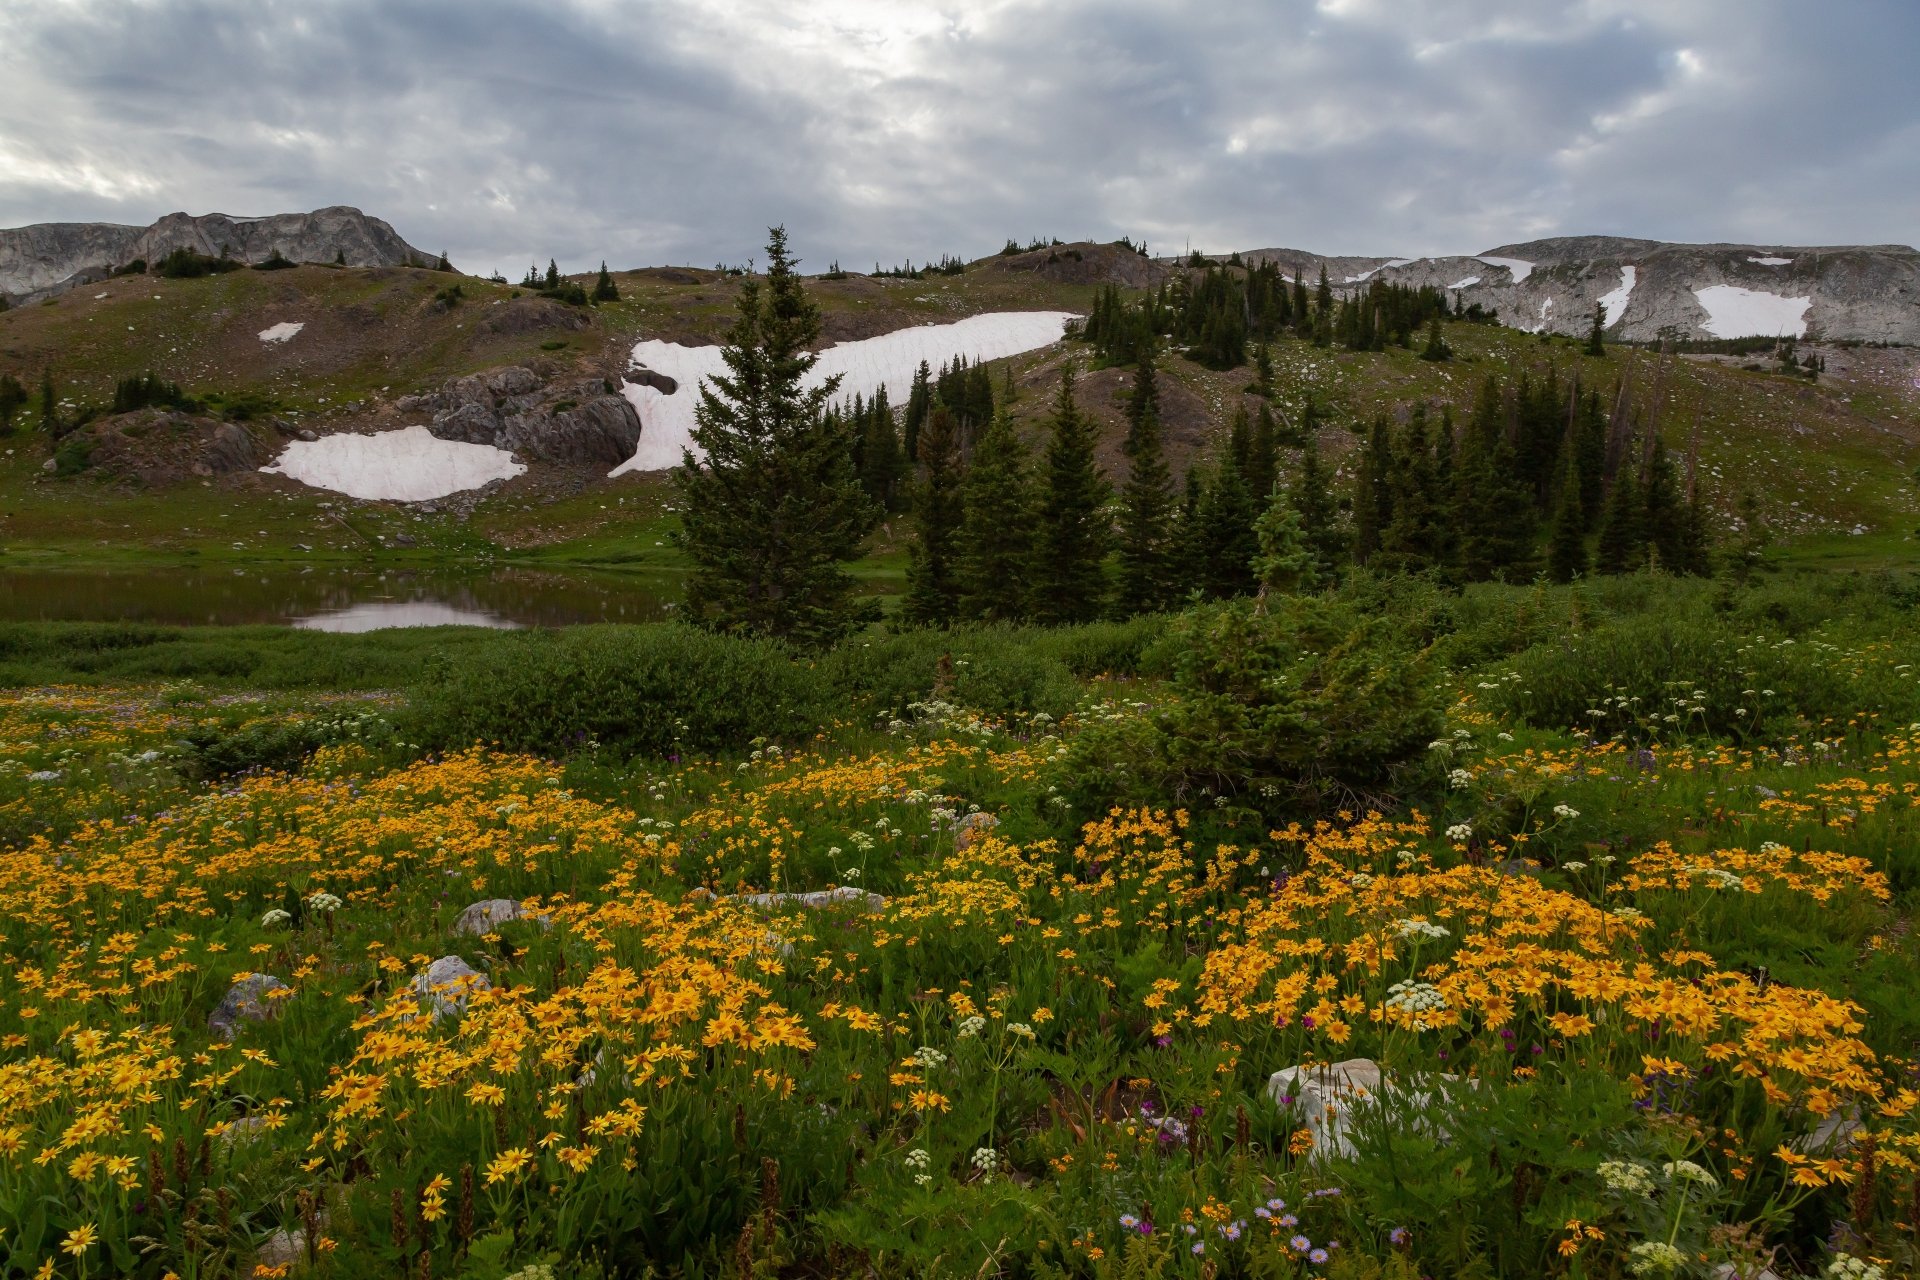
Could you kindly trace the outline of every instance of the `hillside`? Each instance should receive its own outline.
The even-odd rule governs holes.
[[[740,280],[711,271],[659,267],[615,274],[620,302],[572,308],[507,286],[415,268],[305,267],[178,280],[125,276],[0,314],[0,368],[34,389],[49,369],[69,410],[110,399],[115,381],[150,369],[195,394],[258,408],[242,422],[247,443],[219,435],[224,409],[189,420],[133,416],[90,423],[97,461],[69,476],[54,474],[51,447],[25,410],[0,467],[1,539],[13,563],[191,556],[252,561],[432,557],[672,569],[670,494],[659,473],[608,477],[603,453],[622,437],[621,383],[637,340],[714,343],[730,320]],[[1416,400],[1464,413],[1484,375],[1557,372],[1610,394],[1625,377],[1678,451],[1687,448],[1697,421],[1702,492],[1724,520],[1751,490],[1803,553],[1871,560],[1905,552],[1919,508],[1910,477],[1920,439],[1920,369],[1909,350],[1819,345],[1828,369],[1818,384],[1775,374],[1761,357],[1661,356],[1622,348],[1594,361],[1570,341],[1491,325],[1449,323],[1456,360],[1431,365],[1405,350],[1358,354],[1284,338],[1273,349],[1283,412],[1313,397],[1323,416],[1322,447],[1337,460],[1376,411],[1403,415]],[[1102,282],[1151,285],[1180,270],[1111,246],[1076,245],[981,261],[958,275],[905,279],[853,275],[809,280],[830,344],[997,311],[1088,311]],[[520,451],[524,475],[427,504],[361,503],[255,470],[304,437],[410,426]],[[1128,370],[1091,368],[1086,346],[1068,342],[991,362],[996,388],[1012,377],[1015,421],[1037,436],[1066,360],[1082,369],[1081,402],[1103,426],[1102,463],[1115,480],[1125,475],[1118,446]],[[1217,373],[1173,356],[1162,370],[1162,408],[1176,475],[1218,446],[1249,381],[1249,369]],[[581,448],[525,448],[553,423],[587,441]],[[898,572],[896,526],[876,539],[875,573]],[[457,389],[460,378],[509,376],[513,393]],[[479,397],[488,402],[456,429],[435,421]]]
[[[1443,289],[1466,306],[1478,304],[1517,328],[1572,335],[1586,332],[1597,304],[1606,303],[1608,334],[1628,342],[1788,335],[1851,342],[1920,344],[1920,252],[1900,245],[1817,247],[1727,244],[1692,245],[1608,236],[1573,236],[1502,245],[1475,255],[1428,257],[1328,257],[1300,250],[1275,248],[1244,251],[1237,256],[1251,265],[1273,260],[1288,277],[1316,281],[1323,266],[1335,289],[1348,289],[1373,281]]]

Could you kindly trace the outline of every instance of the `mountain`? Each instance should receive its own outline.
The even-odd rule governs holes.
[[[1273,260],[1285,274],[1316,281],[1323,264],[1335,289],[1352,292],[1375,280],[1414,286],[1431,285],[1458,296],[1460,303],[1497,311],[1502,322],[1529,331],[1579,335],[1589,329],[1596,304],[1606,304],[1608,334],[1629,341],[1789,336],[1840,341],[1920,343],[1920,251],[1901,245],[1811,247],[1741,244],[1684,244],[1611,236],[1569,236],[1504,245],[1473,255],[1416,258],[1327,256],[1282,247],[1245,251],[1238,256],[1250,264]]]
[[[432,266],[438,257],[410,246],[388,223],[349,206],[333,206],[309,212],[253,217],[172,213],[145,227],[105,223],[48,223],[0,230],[0,296],[12,303],[32,301],[105,278],[114,270],[138,259],[154,265],[175,249],[185,248],[211,256],[225,255],[249,264],[264,261],[276,252],[296,262],[336,263],[352,266]]]

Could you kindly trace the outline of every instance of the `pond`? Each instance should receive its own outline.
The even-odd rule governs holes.
[[[443,569],[373,569],[339,566],[278,566],[262,568],[167,567],[130,569],[0,568],[0,621],[114,621],[177,625],[281,624],[327,631],[354,632],[405,626],[467,625],[499,628],[550,627],[599,622],[648,622],[670,618],[681,593],[676,579],[514,568],[466,572]]]

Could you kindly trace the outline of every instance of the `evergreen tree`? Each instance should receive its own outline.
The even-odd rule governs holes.
[[[1198,519],[1202,552],[1201,581],[1208,596],[1221,599],[1249,594],[1255,589],[1253,562],[1258,551],[1254,527],[1258,511],[1239,467],[1230,454],[1222,458],[1202,497]]]
[[[932,405],[933,394],[930,368],[926,360],[921,360],[912,383],[903,421],[904,452],[908,461],[913,464],[919,460],[919,436]]]
[[[1637,568],[1644,562],[1644,541],[1639,486],[1633,472],[1623,466],[1615,476],[1602,513],[1594,556],[1594,571],[1604,574],[1621,574]]]
[[[1102,565],[1111,535],[1103,509],[1109,495],[1109,487],[1096,468],[1093,425],[1076,407],[1072,367],[1064,367],[1051,427],[1041,499],[1037,561],[1034,579],[1037,613],[1047,621],[1061,623],[1089,621],[1099,617],[1107,590]]]
[[[1508,404],[1496,379],[1490,376],[1483,382],[1472,416],[1465,429],[1451,485],[1452,531],[1456,541],[1454,560],[1461,577],[1472,582],[1507,575],[1528,563],[1534,547],[1535,513],[1533,487],[1522,474],[1507,430]]]
[[[1268,594],[1303,594],[1317,590],[1321,583],[1320,567],[1297,510],[1287,495],[1275,495],[1257,521],[1254,530],[1258,549],[1254,564],[1259,596],[1264,600]]]
[[[1257,505],[1264,506],[1274,494],[1277,481],[1279,433],[1272,406],[1264,401],[1259,406],[1249,440],[1246,467],[1247,486]]]
[[[59,419],[56,392],[50,368],[43,368],[43,375],[40,387],[39,408],[40,428],[50,436],[57,436],[59,432]]]
[[[1423,360],[1435,362],[1449,360],[1452,355],[1451,349],[1445,341],[1441,329],[1441,316],[1437,310],[1430,319],[1426,344],[1420,355]]]
[[[1122,490],[1119,536],[1119,578],[1116,608],[1121,617],[1166,610],[1176,602],[1178,593],[1177,553],[1173,539],[1174,495],[1170,472],[1164,456],[1158,417],[1150,405],[1130,429],[1130,473]],[[1141,375],[1150,380],[1151,361],[1142,361]],[[1141,401],[1141,379],[1136,378],[1135,402]]]
[[[1255,370],[1254,380],[1248,388],[1250,392],[1270,400],[1276,393],[1274,368],[1271,351],[1267,343],[1263,340],[1255,350],[1254,366]]]
[[[859,459],[862,484],[868,494],[884,511],[899,510],[902,496],[901,483],[906,467],[884,385],[876,393],[874,400],[857,413],[855,425],[860,439]]]
[[[1381,533],[1380,550],[1372,562],[1389,571],[1416,572],[1432,567],[1440,560],[1440,539],[1446,499],[1436,491],[1433,452],[1429,436],[1427,406],[1417,404],[1393,451],[1389,485],[1392,497],[1391,516]]]
[[[1158,416],[1159,408],[1156,373],[1152,348],[1148,346],[1141,350],[1137,361],[1133,384],[1126,408],[1128,428],[1122,451],[1130,458],[1135,457],[1142,444],[1144,435],[1152,434],[1157,442],[1159,434]]]
[[[961,593],[957,546],[963,515],[957,422],[944,404],[936,403],[920,436],[922,473],[915,487],[914,514],[915,538],[910,547],[902,614],[910,622],[921,625],[944,625],[953,621],[959,612]]]
[[[1338,501],[1333,492],[1330,477],[1324,472],[1317,435],[1309,435],[1303,448],[1300,470],[1287,495],[1290,504],[1298,514],[1302,530],[1315,556],[1318,580],[1329,581],[1335,578],[1348,556],[1348,535],[1340,522]]]
[[[807,349],[820,333],[819,310],[807,297],[787,251],[784,227],[770,230],[768,277],[744,283],[722,353],[727,373],[711,376],[701,389],[691,438],[701,457],[689,450],[673,473],[681,511],[680,543],[693,564],[686,586],[688,616],[714,628],[820,643],[832,641],[871,614],[854,600],[855,582],[838,564],[856,558],[878,514],[854,470],[850,427],[824,411],[838,387],[837,377],[809,391],[801,383],[818,359]]]
[[[1596,304],[1591,325],[1584,349],[1584,354],[1591,357],[1601,357],[1605,356],[1604,331],[1606,320],[1606,309],[1604,304]]]
[[[558,288],[562,277],[555,260],[550,259],[544,281],[544,289],[551,290]]]
[[[1570,455],[1561,485],[1549,542],[1547,572],[1552,581],[1568,584],[1587,572],[1588,560],[1585,539],[1585,520],[1581,502],[1581,486],[1577,459]]]
[[[1388,423],[1384,415],[1377,415],[1361,452],[1355,479],[1353,501],[1354,523],[1354,559],[1361,564],[1368,564],[1380,548],[1382,536],[1392,520],[1391,461]]]
[[[24,384],[16,376],[10,374],[0,374],[0,434],[11,434],[14,418],[28,402],[30,397]]]
[[[1004,408],[994,415],[976,446],[974,457],[962,480],[963,517],[957,546],[962,616],[984,620],[1010,622],[1025,620],[1032,612],[1030,588],[1034,562],[1035,498],[1027,448],[1015,431]]]
[[[443,251],[439,256],[435,265],[434,270],[441,272],[452,272],[454,269],[451,264],[447,254]],[[278,257],[278,250],[275,250],[275,256]]]
[[[1686,508],[1678,491],[1673,467],[1662,440],[1656,439],[1646,464],[1641,491],[1642,526],[1648,548],[1663,568],[1672,573],[1688,573],[1688,518]]]
[[[1199,468],[1190,464],[1184,475],[1182,499],[1173,525],[1175,546],[1172,557],[1177,596],[1183,601],[1192,596],[1203,580],[1205,557],[1205,546],[1201,523],[1201,511],[1204,498],[1204,488]]]
[[[591,296],[593,301],[597,303],[619,300],[619,292],[609,272],[605,259],[601,264],[596,282]]]

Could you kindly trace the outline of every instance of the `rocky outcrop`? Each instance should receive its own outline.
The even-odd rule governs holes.
[[[278,432],[272,424],[228,422],[200,414],[160,409],[146,409],[98,419],[80,428],[73,438],[89,472],[155,489],[191,479],[253,471],[272,456]]]
[[[602,378],[571,376],[549,381],[531,368],[512,366],[453,380],[434,393],[402,398],[395,406],[403,412],[429,415],[428,428],[437,438],[489,445],[514,452],[523,459],[613,468],[633,456],[642,429],[637,410],[623,397],[609,390]]]
[[[1737,244],[1681,244],[1614,236],[1571,236],[1504,245],[1473,255],[1413,258],[1329,257],[1283,247],[1242,252],[1247,264],[1273,261],[1284,275],[1314,284],[1323,268],[1336,292],[1356,292],[1375,280],[1441,289],[1464,306],[1479,305],[1513,328],[1578,336],[1588,331],[1596,305],[1606,303],[1608,335],[1629,341],[1781,336],[1920,344],[1920,251],[1897,245],[1821,247]]]
[[[287,984],[271,974],[251,974],[235,982],[208,1019],[209,1031],[223,1039],[231,1041],[242,1023],[263,1021],[272,1015],[272,1007],[269,1003],[269,992],[286,989]]]
[[[983,271],[1035,275],[1052,282],[1066,284],[1115,284],[1125,288],[1144,288],[1156,285],[1170,274],[1169,266],[1121,245],[1079,242],[987,259],[974,268]]]
[[[309,212],[248,218],[217,214],[172,213],[146,227],[101,223],[50,223],[0,230],[0,295],[17,302],[51,295],[101,278],[137,259],[155,265],[171,251],[183,248],[211,256],[225,255],[249,264],[265,261],[276,252],[295,262],[343,263],[349,266],[433,266],[438,256],[412,247],[386,222],[349,206],[333,206]]]

